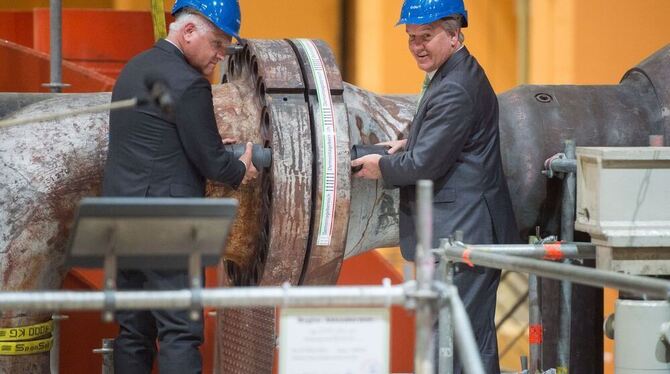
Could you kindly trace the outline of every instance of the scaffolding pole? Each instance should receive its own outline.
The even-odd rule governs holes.
[[[568,280],[561,280],[560,285],[559,316],[559,324],[557,354],[557,374],[568,374],[570,367],[570,354],[572,315],[572,283]],[[572,242],[574,238],[575,206],[576,184],[576,170],[564,171],[561,210],[561,240],[568,242]],[[564,145],[565,156],[567,161],[575,163],[576,151],[575,142],[572,140],[565,140]],[[571,264],[571,259],[563,259],[564,263]]]
[[[535,374],[539,370],[543,369],[542,358],[543,326],[541,318],[540,291],[541,290],[539,278],[534,274],[529,274],[528,282],[529,322],[529,373]]]
[[[577,259],[594,259],[596,255],[596,247],[593,243],[579,242],[569,242],[567,243],[558,242],[554,243],[530,244],[527,245],[521,244],[504,244],[466,245],[467,249],[474,251],[530,258],[550,260]],[[442,254],[441,249],[437,249],[432,252],[437,255]]]
[[[401,285],[330,287],[319,286],[311,287],[292,287],[222,288],[164,291],[113,291],[91,292],[56,291],[28,292],[0,292],[0,310],[42,311],[65,310],[104,310],[108,308],[127,310],[162,309],[189,309],[196,305],[213,308],[270,306],[291,307],[376,306],[387,307],[406,304],[415,297],[418,305],[422,302],[428,303],[430,315],[426,319],[434,322],[437,302],[449,308],[452,326],[460,326],[455,331],[455,344],[467,374],[484,374],[478,348],[467,313],[455,287],[440,281],[431,282],[430,288],[419,292],[417,282],[411,281]],[[433,356],[424,351],[415,351],[415,362],[422,362],[422,368],[433,367]],[[419,335],[426,340],[421,347],[432,346],[432,334],[434,325],[430,323],[428,334]]]
[[[438,320],[438,355],[437,365],[439,374],[452,374],[454,369],[454,344],[453,340],[454,332],[454,322],[451,316],[452,314],[449,308],[442,307],[439,311]],[[453,285],[453,262],[446,259],[440,261],[439,266],[436,272],[436,278],[448,285]]]
[[[453,295],[458,295],[458,290],[456,286],[451,285],[440,282],[435,283],[436,288],[446,295],[448,302],[448,309],[451,314],[451,322],[450,327],[453,328],[454,340],[458,349],[457,349],[461,364],[465,372],[471,374],[485,374],[478,345],[476,341],[472,327],[464,305],[460,298]],[[442,368],[450,372],[447,368]],[[458,329],[453,327],[458,326]]]
[[[433,183],[429,180],[420,180],[417,185],[417,243],[415,263],[416,269],[417,290],[419,294],[426,294],[432,291],[435,259],[431,252],[432,244],[432,207]],[[417,302],[415,316],[416,332],[414,369],[417,374],[434,374],[434,369],[435,343],[434,338],[435,312],[435,304],[426,297],[418,297]]]
[[[51,80],[50,85],[52,92],[57,93],[61,92],[62,85],[62,7],[61,0],[50,0],[50,76]]]
[[[0,292],[0,310],[43,311],[66,310],[103,310],[109,307],[116,310],[169,309],[190,309],[195,301],[199,306],[216,308],[235,307],[277,306],[288,307],[333,306],[386,306],[403,304],[406,300],[405,289],[413,289],[413,283],[404,285],[388,286],[330,287],[302,287],[206,288],[193,291],[189,289],[166,291],[102,291],[82,292],[66,291]]]
[[[482,251],[474,251],[462,243],[447,243],[440,247],[444,255],[455,261],[470,264],[540,275],[545,278],[570,281],[572,282],[600,288],[608,287],[630,292],[647,297],[659,298],[667,301],[670,296],[670,281],[645,277],[624,274],[566,264],[512,256],[508,256]]]
[[[69,85],[62,82],[62,0],[50,0],[49,4],[50,10],[49,17],[50,27],[49,31],[50,37],[50,83],[43,83],[42,86],[50,89],[52,93],[60,93],[64,87],[68,87]]]

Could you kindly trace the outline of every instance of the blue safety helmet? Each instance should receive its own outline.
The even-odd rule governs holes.
[[[172,15],[174,15],[183,8],[188,7],[197,10],[205,16],[215,25],[225,33],[234,37],[238,40],[240,40],[239,32],[241,24],[241,13],[238,0],[176,0],[172,10]]]
[[[461,27],[466,28],[468,23],[467,18],[467,12],[464,5],[463,0],[404,0],[402,7],[399,22],[395,25],[407,24],[424,25],[449,16],[459,14],[463,17]]]

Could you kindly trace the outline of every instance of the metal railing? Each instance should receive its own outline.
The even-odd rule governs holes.
[[[277,306],[285,307],[310,306],[320,307],[337,306],[373,306],[388,307],[392,305],[427,304],[430,315],[425,318],[423,325],[417,325],[417,338],[426,339],[419,347],[427,347],[426,351],[415,351],[415,361],[423,363],[416,369],[416,373],[433,374],[425,368],[432,368],[432,356],[426,352],[432,352],[432,330],[435,319],[435,303],[447,304],[454,324],[460,327],[455,333],[456,344],[464,362],[475,362],[466,372],[471,373],[484,373],[483,369],[478,371],[476,363],[479,354],[471,328],[467,314],[454,286],[438,282],[432,282],[432,286],[427,289],[420,289],[416,281],[409,281],[402,285],[327,287],[302,287],[212,288],[193,290],[153,291],[101,291],[83,292],[61,291],[11,292],[0,292],[0,310],[44,311],[63,310],[103,310],[107,308],[129,310],[152,309],[190,309],[195,305],[215,308],[236,307]],[[430,329],[427,337],[425,333],[426,325]],[[419,334],[420,329],[424,329],[423,334]]]
[[[462,243],[444,240],[440,249],[441,254],[454,261],[464,263],[541,275],[542,277],[572,282],[600,288],[608,287],[633,293],[651,298],[670,299],[670,281],[588,268],[567,264],[520,257],[502,255],[495,253],[488,253],[484,251],[474,251],[469,249],[470,247]],[[490,245],[491,252],[495,251],[495,245]]]
[[[417,183],[417,243],[415,263],[416,267],[417,291],[423,293],[432,292],[432,287],[435,262],[430,252],[432,245],[432,222],[433,218],[432,209],[432,181],[422,180]],[[417,372],[434,373],[434,364],[433,360],[435,345],[433,340],[434,320],[431,302],[425,298],[421,298],[417,301],[415,316],[416,335],[415,346],[415,358],[414,367]],[[453,291],[446,294],[453,295]]]
[[[481,245],[461,244],[469,250],[479,252],[528,258],[551,260],[574,259],[594,259],[596,252],[595,245],[591,243],[579,242],[575,242],[565,243],[557,242],[555,243],[533,244],[524,245],[522,244],[499,244]],[[432,253],[439,256],[442,252],[441,248],[432,250]]]

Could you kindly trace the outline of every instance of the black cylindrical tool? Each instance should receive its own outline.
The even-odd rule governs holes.
[[[383,145],[356,144],[352,146],[350,154],[352,160],[371,154],[388,155],[389,146]],[[361,165],[352,168],[352,173],[358,172],[362,167]]]
[[[253,144],[252,157],[252,161],[256,169],[260,170],[264,168],[270,167],[272,162],[272,153],[270,148],[265,148],[257,144]],[[235,158],[239,158],[244,152],[246,147],[246,143],[240,143],[236,144],[227,144],[223,146],[227,151],[232,152]]]

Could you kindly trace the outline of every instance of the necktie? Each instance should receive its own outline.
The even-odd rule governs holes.
[[[426,91],[430,83],[430,78],[427,73],[422,84],[422,88],[418,98],[417,105],[417,110]]]

